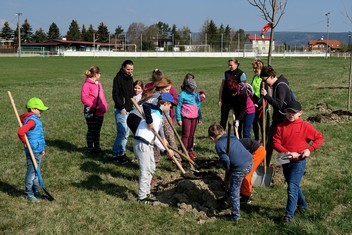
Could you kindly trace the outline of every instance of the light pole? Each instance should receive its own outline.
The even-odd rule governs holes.
[[[21,56],[21,37],[20,22],[20,15],[21,17],[22,13],[16,13],[16,14],[18,17],[18,21],[17,25],[18,31],[18,44],[19,56]]]
[[[329,16],[330,12],[328,12],[324,15],[327,17],[327,31],[326,46],[326,59],[328,56],[329,46],[328,42],[329,38]]]

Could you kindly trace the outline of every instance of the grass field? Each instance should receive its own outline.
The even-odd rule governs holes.
[[[237,224],[220,219],[203,224],[198,223],[193,213],[178,215],[177,207],[171,206],[167,207],[142,205],[136,201],[136,194],[138,178],[138,165],[134,163],[122,166],[114,165],[110,160],[112,144],[116,135],[111,94],[113,78],[125,58],[74,58],[57,57],[53,58],[0,58],[0,69],[1,73],[0,94],[0,131],[0,234],[7,234],[208,234],[351,234],[352,208],[351,204],[352,192],[351,150],[352,128],[351,121],[338,123],[312,123],[325,137],[325,143],[318,151],[314,152],[308,163],[307,170],[302,182],[303,190],[311,208],[306,214],[296,216],[295,223],[288,225],[281,224],[286,201],[286,185],[279,181],[273,188],[256,188],[254,192],[254,205],[241,212],[242,220]],[[319,113],[314,107],[319,103],[327,104],[336,109],[346,109],[349,68],[349,60],[342,58],[273,58],[273,66],[277,72],[286,76],[305,112],[301,118],[306,119]],[[207,137],[207,129],[210,124],[220,119],[220,111],[217,106],[220,79],[227,67],[227,58],[131,58],[135,64],[134,78],[147,82],[154,68],[159,68],[170,78],[178,90],[185,74],[189,72],[193,73],[196,77],[198,87],[207,90],[207,100],[202,103],[203,125],[199,126],[196,133],[196,150],[199,156],[210,159],[216,157],[214,147]],[[50,109],[42,115],[47,143],[47,153],[42,162],[42,174],[46,188],[57,199],[52,202],[29,203],[23,198],[24,178],[26,169],[23,148],[17,136],[18,124],[6,91],[11,91],[20,114],[25,112],[25,104],[28,99],[35,96],[40,97]],[[102,82],[109,105],[102,131],[102,145],[105,155],[90,157],[84,155],[86,126],[82,113],[83,109],[80,99],[80,91],[84,78],[83,74],[91,65],[98,65],[102,71]],[[179,175],[177,168],[167,161],[163,161],[156,174],[162,177]],[[246,72],[249,82],[253,74],[251,67],[252,60],[239,58],[241,64],[240,68]],[[128,143],[128,157],[133,158],[131,138]]]

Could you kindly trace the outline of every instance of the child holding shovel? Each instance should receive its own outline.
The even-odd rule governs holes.
[[[27,101],[26,107],[28,112],[25,113],[20,116],[20,119],[23,125],[19,128],[18,132],[18,136],[21,141],[25,144],[25,150],[27,166],[27,170],[25,178],[25,197],[28,201],[33,202],[38,202],[42,197],[39,191],[39,184],[38,177],[31,159],[30,153],[26,145],[26,141],[25,136],[27,135],[28,140],[31,147],[37,164],[37,168],[40,169],[41,159],[45,154],[45,145],[44,132],[42,123],[40,119],[42,112],[48,109],[44,104],[41,99],[34,97]]]
[[[236,137],[232,136],[229,140],[229,155],[227,152],[228,142],[228,135],[220,124],[215,123],[211,125],[208,129],[208,134],[210,139],[215,143],[215,147],[216,151],[220,158],[226,171],[225,178],[225,187],[229,187],[231,203],[231,220],[238,221],[240,218],[240,190],[242,182],[245,176],[251,171],[252,167],[252,155],[245,148]]]
[[[307,209],[308,205],[305,199],[300,186],[300,182],[304,174],[306,165],[306,158],[324,142],[324,138],[322,134],[315,129],[311,124],[300,119],[302,112],[301,104],[297,101],[293,100],[287,104],[285,111],[286,113],[286,119],[278,125],[274,136],[273,137],[273,148],[280,153],[285,152],[292,156],[289,163],[282,165],[285,179],[288,185],[287,192],[288,196],[287,200],[286,211],[282,221],[285,223],[290,223],[294,220],[294,216],[296,208],[301,209]]]
[[[153,144],[157,145],[159,149],[163,150],[165,149],[161,142],[157,139],[155,132],[159,132],[162,127],[162,118],[163,112],[168,112],[172,106],[174,101],[172,95],[168,93],[161,94],[157,105],[149,103],[143,103],[142,107],[146,118],[141,120],[136,130],[134,138],[133,149],[135,155],[138,160],[140,172],[138,187],[138,200],[143,203],[147,204],[151,203],[155,200],[150,195],[151,180],[156,168],[155,160],[153,150]],[[173,156],[174,154],[172,150],[168,150],[168,155]]]

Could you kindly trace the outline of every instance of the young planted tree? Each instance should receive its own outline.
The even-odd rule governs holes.
[[[267,21],[270,26],[271,31],[270,32],[270,40],[269,47],[268,60],[268,64],[271,65],[272,51],[272,47],[274,38],[274,34],[275,28],[278,24],[281,18],[285,12],[285,9],[287,4],[287,0],[248,0],[249,3],[253,6],[259,9],[261,13],[261,17],[266,21]]]

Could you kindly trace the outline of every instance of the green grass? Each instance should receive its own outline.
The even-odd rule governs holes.
[[[352,174],[350,168],[352,129],[351,122],[335,124],[313,123],[316,128],[324,133],[325,139],[324,145],[314,153],[308,163],[307,172],[302,181],[303,190],[311,208],[309,212],[303,215],[297,215],[296,223],[284,227],[280,222],[283,214],[286,200],[286,186],[280,181],[272,188],[255,188],[255,205],[241,212],[242,220],[236,225],[224,220],[198,224],[195,217],[191,212],[179,217],[177,207],[168,207],[141,205],[136,202],[136,194],[138,178],[138,164],[119,166],[110,163],[111,149],[116,133],[113,115],[113,102],[111,96],[112,80],[125,58],[76,58],[54,57],[52,58],[0,58],[1,83],[0,88],[0,121],[1,125],[0,140],[0,212],[0,232],[6,234],[38,233],[43,234],[343,234],[352,233],[350,222],[352,218],[351,196]],[[277,72],[287,77],[295,94],[302,104],[304,109],[303,120],[319,112],[312,108],[319,103],[329,104],[335,109],[346,109],[349,65],[349,59],[337,58],[322,59],[318,58],[273,58],[273,66]],[[153,68],[158,68],[167,74],[178,90],[185,74],[191,71],[196,77],[198,87],[207,90],[207,100],[202,104],[203,118],[203,125],[199,126],[196,133],[197,154],[209,158],[216,157],[213,144],[207,139],[207,129],[209,125],[220,118],[220,112],[217,106],[220,79],[227,68],[227,58],[131,58],[135,63],[135,78],[148,83]],[[7,95],[8,90],[12,92],[19,113],[25,112],[24,106],[28,99],[35,96],[42,98],[50,109],[42,115],[47,143],[47,154],[42,161],[42,174],[46,188],[56,198],[53,202],[43,201],[36,204],[30,203],[23,199],[24,177],[26,168],[23,148],[17,136],[18,124]],[[84,156],[86,125],[82,113],[83,108],[80,99],[80,90],[84,78],[83,74],[91,65],[98,65],[102,71],[102,81],[109,105],[102,131],[102,148],[106,151],[106,156],[90,157]],[[156,174],[163,177],[175,176],[179,174],[178,170],[167,161],[163,161]],[[241,69],[245,71],[250,82],[252,74],[251,65],[252,60],[240,58]],[[133,159],[132,139],[129,140],[127,154]],[[280,170],[274,179],[282,177]]]

